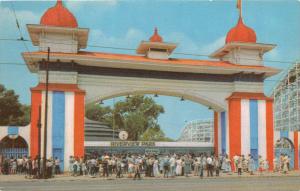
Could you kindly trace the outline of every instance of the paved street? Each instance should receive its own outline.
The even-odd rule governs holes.
[[[266,176],[242,177],[231,177],[207,178],[201,179],[197,178],[199,177],[167,179],[151,179],[137,180],[135,181],[131,179],[105,180],[101,178],[84,178],[62,179],[38,180],[0,181],[0,191],[51,191],[55,190],[62,191],[92,191],[96,190],[115,191],[148,191],[152,190],[175,191],[195,191],[204,190],[245,191],[266,191],[264,190],[273,191],[300,191],[300,176],[289,176],[291,177],[279,176],[272,177]]]

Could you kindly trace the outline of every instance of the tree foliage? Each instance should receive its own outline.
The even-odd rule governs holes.
[[[98,121],[100,122],[104,122],[110,125],[112,125],[112,110],[109,106],[103,107],[101,105],[97,104],[90,104],[86,106],[86,114],[85,112],[86,117],[92,120]]]
[[[20,116],[11,120],[10,125],[23,126],[28,125],[30,122],[31,107],[28,105],[23,105],[22,103],[21,108],[21,110],[23,114],[23,115]]]
[[[167,137],[166,137],[164,133],[160,128],[155,127],[153,128],[148,128],[139,138],[140,141],[175,141],[171,139]]]
[[[7,90],[4,86],[0,84],[0,126],[11,125],[27,125],[30,121],[30,106],[20,104],[19,99],[18,101],[19,96],[15,94],[14,90]]]
[[[160,105],[156,104],[154,100],[150,97],[137,95],[131,97],[124,100],[119,101],[114,104],[114,108],[107,107],[103,107],[99,105],[91,105],[86,108],[86,117],[90,119],[108,123],[116,129],[123,130],[127,131],[129,135],[127,140],[139,140],[142,135],[149,129],[153,128],[156,129],[160,129],[157,119],[160,114],[164,112],[164,108]]]

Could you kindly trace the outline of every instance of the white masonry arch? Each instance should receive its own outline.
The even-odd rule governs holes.
[[[180,80],[159,79],[147,78],[142,78],[111,76],[82,75],[81,75],[78,75],[78,87],[86,92],[85,102],[86,104],[121,96],[131,95],[154,94],[183,98],[209,107],[218,112],[225,111],[227,106],[226,98],[230,96],[234,88],[234,84],[229,82],[211,82]]]

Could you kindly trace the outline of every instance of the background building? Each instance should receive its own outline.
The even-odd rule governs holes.
[[[274,106],[275,130],[280,131],[300,131],[300,95],[300,63],[295,63],[285,76],[278,84],[275,88],[273,93],[274,99]]]
[[[275,144],[274,149],[276,158],[279,158],[281,154],[289,155],[290,160],[290,167],[293,168],[298,169],[299,165],[299,142],[300,134],[299,136],[300,124],[300,86],[300,63],[295,63],[288,71],[284,77],[280,81],[274,89],[273,93],[274,101],[274,125],[275,129],[274,136]]]
[[[107,124],[105,123],[92,120],[85,118],[85,130],[84,128],[85,141],[116,141],[120,140],[118,136],[119,136],[119,130],[115,130]]]
[[[214,125],[213,120],[195,120],[187,123],[187,124],[182,131],[180,138],[179,137],[178,141],[191,142],[207,142],[211,143],[213,142],[214,134],[213,129]]]

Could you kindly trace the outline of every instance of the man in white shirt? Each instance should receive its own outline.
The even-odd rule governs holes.
[[[212,156],[208,156],[206,160],[207,162],[207,174],[208,178],[209,176],[213,176],[213,161],[211,157]]]

